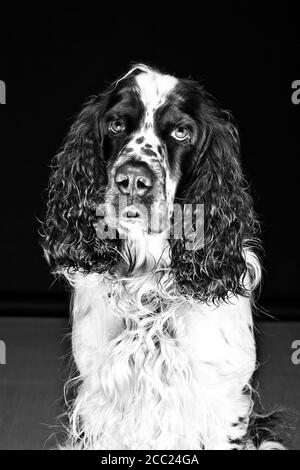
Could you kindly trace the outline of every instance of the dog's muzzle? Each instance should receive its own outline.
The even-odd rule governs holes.
[[[106,217],[107,225],[122,229],[135,231],[140,229],[155,233],[161,232],[165,227],[168,220],[168,208],[166,202],[166,171],[160,159],[152,155],[144,155],[140,152],[130,152],[125,148],[115,162],[111,170],[110,182],[106,194]]]

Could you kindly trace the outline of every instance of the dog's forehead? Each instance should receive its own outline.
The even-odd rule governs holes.
[[[147,111],[152,113],[158,108],[164,104],[166,100],[169,93],[173,91],[179,82],[179,80],[172,76],[150,70],[139,74],[135,78],[135,80],[140,98],[144,105]]]

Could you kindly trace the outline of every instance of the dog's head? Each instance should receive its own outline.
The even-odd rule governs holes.
[[[241,278],[247,269],[244,250],[254,231],[255,225],[250,198],[245,190],[239,162],[239,143],[238,134],[228,112],[222,111],[200,85],[190,80],[184,80],[163,74],[144,65],[136,65],[104,93],[90,99],[73,124],[61,151],[55,158],[50,184],[48,211],[44,229],[44,248],[48,259],[56,265],[89,271],[95,269],[101,272],[113,269],[119,262],[124,237],[149,236],[164,233],[170,235],[171,265],[182,293],[196,295],[203,299],[226,296],[229,291],[242,292]],[[174,204],[195,209],[196,205],[204,204],[204,244],[186,248],[186,230],[179,230],[182,236],[176,237],[170,228],[174,222]],[[193,231],[195,222],[192,216],[191,221]]]

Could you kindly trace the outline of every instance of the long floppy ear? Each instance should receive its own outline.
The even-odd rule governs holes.
[[[229,113],[219,110],[208,98],[202,108],[201,124],[203,128],[203,133],[206,137],[197,157],[193,173],[189,182],[190,188],[184,193],[183,202],[190,204],[204,204],[204,242],[201,248],[194,250],[186,250],[185,240],[176,241],[172,248],[172,267],[181,293],[205,301],[225,300],[230,293],[246,295],[250,293],[246,287],[247,282],[245,277],[251,261],[250,248],[255,242],[255,234],[258,227],[252,207],[252,199],[248,193],[242,174],[239,158],[239,139],[237,130],[230,117]]]
[[[97,205],[103,201],[103,193],[107,178],[104,159],[102,155],[100,122],[103,105],[101,100],[97,97],[92,97],[81,112],[72,126],[65,140],[62,150],[54,157],[49,185],[48,208],[42,232],[44,253],[48,262],[56,268],[71,268],[87,270],[96,269],[100,271],[106,270],[113,264],[116,253],[113,241],[98,239],[94,226],[97,222],[96,211]]]

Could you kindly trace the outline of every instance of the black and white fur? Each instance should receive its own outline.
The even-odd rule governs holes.
[[[72,335],[73,353],[78,373],[74,380],[77,384],[76,398],[70,407],[68,437],[65,448],[81,449],[255,449],[248,427],[253,405],[251,378],[256,367],[256,355],[251,308],[253,292],[261,277],[260,264],[254,252],[257,225],[240,167],[238,133],[228,112],[221,110],[199,84],[161,73],[143,64],[137,64],[104,93],[90,99],[72,126],[61,151],[55,158],[50,183],[47,217],[44,226],[44,248],[46,256],[56,272],[62,273],[74,289],[72,304],[73,331]],[[172,220],[174,203],[204,204],[205,216],[204,244],[187,251],[184,238],[179,240],[166,235]],[[157,232],[149,232],[143,214],[136,210],[139,204],[156,210],[164,222]],[[117,229],[118,237],[102,239],[97,232],[100,205],[104,210],[104,219],[109,229]],[[111,213],[121,195],[127,199],[126,209],[116,217]],[[278,442],[264,441],[259,448],[270,449],[282,448]]]

